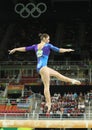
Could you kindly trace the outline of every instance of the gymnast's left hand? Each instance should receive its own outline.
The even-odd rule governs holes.
[[[10,55],[11,54],[12,54],[16,52],[16,49],[11,49],[13,50],[8,50]]]
[[[74,49],[68,49],[68,52],[76,51]]]

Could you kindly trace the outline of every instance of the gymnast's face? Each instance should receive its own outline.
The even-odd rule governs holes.
[[[45,38],[44,36],[43,40],[45,43],[49,43],[50,41],[50,37],[49,36]]]

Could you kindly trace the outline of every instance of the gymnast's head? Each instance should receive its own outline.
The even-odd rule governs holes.
[[[50,41],[50,36],[46,33],[40,33],[39,36],[41,41],[47,43],[51,42]]]

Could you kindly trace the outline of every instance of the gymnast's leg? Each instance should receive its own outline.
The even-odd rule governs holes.
[[[44,94],[46,101],[46,105],[48,108],[48,113],[50,111],[51,107],[51,103],[50,90],[49,91],[50,85],[50,77],[48,69],[45,67],[44,67],[40,69],[40,73],[42,81],[44,85]]]
[[[50,89],[50,76],[53,76],[59,79],[60,80],[65,82],[69,82],[73,84],[79,85],[82,83],[80,81],[66,77],[67,76],[64,76],[58,72],[46,66],[42,68],[41,67],[40,72],[41,78],[44,85],[44,95],[46,99],[46,104],[48,108],[48,111],[50,111],[51,105],[51,101],[50,92],[49,87]]]
[[[47,67],[49,71],[49,75],[52,76],[53,76],[60,80],[65,82],[69,82],[73,84],[80,85],[82,83],[80,81],[70,78],[69,78],[65,76],[64,76],[58,72],[48,67]]]

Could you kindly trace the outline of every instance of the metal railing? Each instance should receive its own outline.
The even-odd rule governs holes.
[[[89,113],[78,113],[80,114],[76,113],[72,113],[60,114],[50,114],[42,113],[44,114],[36,113],[0,113],[0,119],[7,120],[5,119],[13,120],[11,119],[16,120],[16,119],[19,120],[17,119],[27,120],[31,119],[32,120],[67,120],[65,119],[70,120],[92,120],[92,114],[91,112],[89,116]]]
[[[88,65],[92,64],[91,61],[81,61],[83,60],[79,61],[67,61],[69,60],[64,61],[60,62],[62,61],[57,61],[49,60],[49,62],[48,63],[53,65],[53,63],[57,65],[58,64],[62,64],[60,63],[67,65]],[[37,63],[36,61],[16,61],[18,62],[14,61],[2,61],[0,64],[1,65],[32,65],[33,63],[33,65]]]

